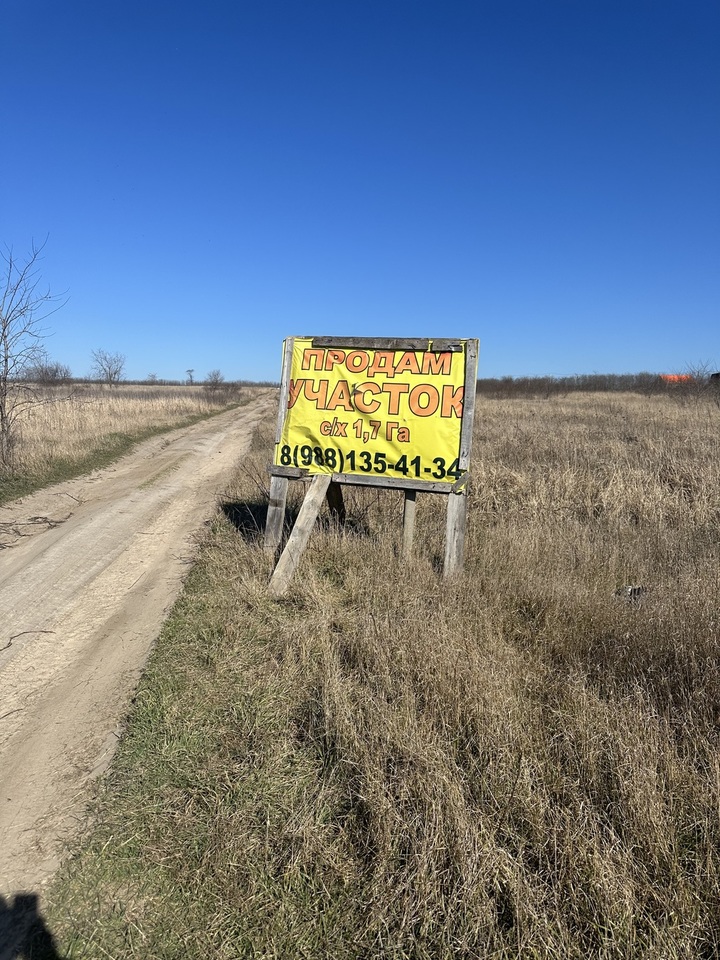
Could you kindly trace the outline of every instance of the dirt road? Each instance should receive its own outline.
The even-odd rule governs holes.
[[[56,869],[81,820],[91,781],[107,766],[117,739],[117,732],[155,637],[181,586],[199,526],[214,513],[218,496],[249,444],[255,424],[275,418],[277,392],[266,389],[248,406],[148,441],[113,466],[84,477],[51,487],[0,509],[0,896],[38,888]]]

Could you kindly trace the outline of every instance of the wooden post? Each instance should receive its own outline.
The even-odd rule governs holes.
[[[459,469],[464,473],[469,467],[472,444],[474,413],[476,398],[477,378],[478,340],[468,340],[466,346],[466,361],[463,408],[459,463]]]
[[[340,524],[344,524],[346,517],[346,513],[341,485],[339,483],[332,481],[329,486],[327,492],[327,500],[331,514],[336,521]]]
[[[276,597],[284,594],[297,567],[331,482],[331,474],[319,474],[314,477],[307,492],[290,536],[269,583],[269,592]]]
[[[467,511],[467,472],[470,460],[477,380],[478,340],[467,340],[466,345],[466,359],[459,467],[463,474],[459,482],[455,484],[448,498],[444,571],[444,575],[447,579],[463,569],[464,546]]]
[[[444,576],[448,578],[461,571],[463,566],[464,552],[464,544],[467,509],[467,496],[464,490],[459,493],[451,493],[448,498],[444,571]]]
[[[415,525],[416,505],[416,490],[405,490],[403,522],[402,556],[407,561],[412,555]]]
[[[284,521],[288,487],[288,477],[271,475],[269,497],[269,502],[266,522],[264,547],[266,551],[274,553],[280,545]],[[285,341],[282,368],[282,377],[276,425],[275,445],[280,442],[287,408],[289,389],[289,377],[291,366],[294,338],[290,337]]]
[[[270,490],[265,532],[264,546],[266,551],[274,553],[280,545],[285,515],[286,504],[289,481],[287,477],[272,475],[270,479]]]

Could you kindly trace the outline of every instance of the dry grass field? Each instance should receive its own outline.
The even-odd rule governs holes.
[[[450,581],[441,579],[445,501],[429,495],[418,498],[416,559],[404,567],[399,558],[402,500],[396,493],[347,489],[350,526],[319,525],[286,599],[272,599],[265,590],[271,567],[260,541],[272,428],[255,442],[255,463],[239,475],[151,659],[114,768],[101,792],[89,840],[52,889],[48,922],[70,957],[217,958],[629,958],[705,960],[720,955],[720,409],[710,400],[615,393],[478,401],[465,573]]]
[[[60,479],[79,470],[86,470],[126,451],[130,443],[163,429],[180,425],[224,409],[233,402],[237,403],[248,389],[223,384],[220,389],[208,390],[204,385],[180,386],[120,384],[113,386],[80,383],[39,388],[32,403],[17,423],[14,436],[11,470],[0,470],[0,500],[24,492],[50,480]]]

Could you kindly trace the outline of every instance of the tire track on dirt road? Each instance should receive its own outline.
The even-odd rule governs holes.
[[[217,497],[251,441],[254,428],[260,421],[274,422],[278,393],[270,389],[259,392],[249,405],[142,443],[134,452],[102,471],[54,486],[0,508],[0,587],[0,895],[36,888],[52,875],[77,831],[92,780],[110,762],[117,731],[156,636],[181,587],[182,578],[193,555],[193,534],[216,510]]]

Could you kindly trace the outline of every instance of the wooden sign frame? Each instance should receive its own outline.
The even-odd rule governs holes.
[[[467,511],[467,484],[472,444],[479,340],[362,338],[308,337],[314,350],[368,351],[445,354],[464,351],[465,362],[457,478],[453,483],[414,478],[339,472],[314,474],[290,536],[274,570],[269,587],[271,594],[283,595],[303,554],[318,514],[326,497],[332,513],[340,519],[344,519],[342,485],[367,486],[403,490],[405,497],[403,517],[403,556],[411,555],[414,532],[416,499],[418,491],[448,496],[444,566],[444,575],[448,578],[462,569]],[[281,543],[289,481],[306,478],[311,471],[300,466],[271,464],[270,492],[265,535],[265,550],[276,554]],[[281,386],[275,443],[276,448],[281,441],[288,409],[291,385],[291,370],[295,337],[285,339]]]

